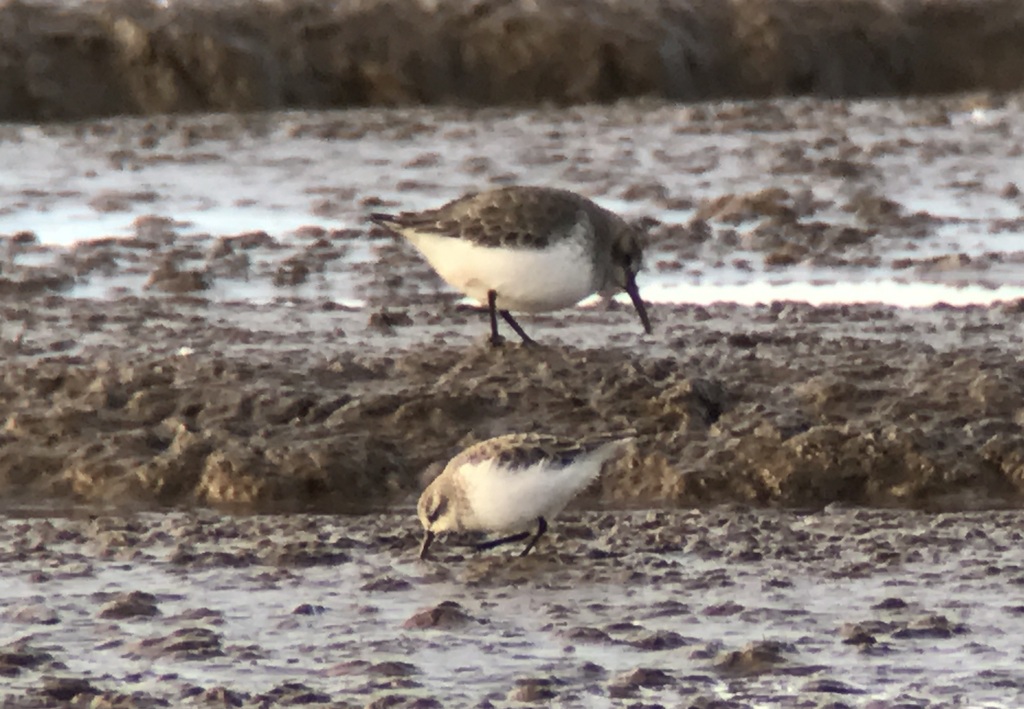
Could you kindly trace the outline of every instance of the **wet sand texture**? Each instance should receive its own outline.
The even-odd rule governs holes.
[[[1024,8],[1017,0],[911,1],[853,0],[813,3],[790,0],[701,0],[634,3],[582,0],[553,3],[444,1],[433,5],[412,0],[336,3],[301,0],[279,3],[208,3],[115,0],[78,5],[7,2],[0,7],[0,120],[34,121],[107,115],[197,111],[241,111],[297,107],[455,103],[479,105],[592,102],[647,95],[679,100],[806,94],[834,97],[912,94],[1021,87],[1024,74]]]

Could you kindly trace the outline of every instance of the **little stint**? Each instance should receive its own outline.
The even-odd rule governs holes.
[[[420,559],[426,559],[429,547],[437,534],[452,531],[478,531],[504,533],[508,535],[476,545],[480,551],[530,538],[520,555],[525,557],[547,530],[549,520],[599,475],[606,461],[623,451],[633,439],[622,434],[605,434],[579,441],[538,434],[509,434],[480,442],[464,450],[450,460],[442,472],[423,492],[418,503],[418,517],[425,530],[420,552]]]

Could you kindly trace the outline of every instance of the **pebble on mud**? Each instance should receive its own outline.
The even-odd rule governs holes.
[[[263,558],[264,562],[272,566],[305,568],[317,566],[333,566],[350,562],[352,557],[349,553],[336,549],[333,545],[319,541],[291,541],[268,551]]]
[[[697,641],[670,630],[659,629],[655,631],[642,633],[638,637],[629,639],[625,642],[631,646],[640,650],[655,651],[671,650],[693,644]]]
[[[19,675],[23,670],[57,666],[53,655],[48,652],[32,647],[27,639],[19,639],[5,646],[0,646],[0,677],[11,677]]]
[[[305,603],[293,608],[292,615],[301,615],[310,616],[323,614],[327,610],[324,606]]]
[[[833,694],[854,695],[866,694],[865,690],[853,686],[838,680],[826,678],[821,678],[810,681],[801,687],[801,692],[816,692]]]
[[[416,613],[404,622],[403,627],[407,629],[417,629],[434,628],[444,630],[458,629],[472,622],[479,622],[463,610],[461,605],[453,601],[444,601],[436,606]]]
[[[892,633],[892,637],[896,639],[908,639],[931,638],[942,639],[970,632],[966,624],[950,621],[946,616],[939,614],[928,614],[908,621]]]
[[[307,281],[311,271],[310,267],[301,256],[294,256],[283,261],[275,272],[272,281],[275,286],[280,287],[295,287],[303,284]]]
[[[166,260],[151,272],[145,285],[146,289],[154,289],[175,294],[189,293],[208,289],[211,285],[208,277],[204,272],[191,269],[182,269],[172,260]]]
[[[633,696],[642,688],[661,688],[675,684],[677,680],[663,669],[640,667],[615,677],[609,684],[608,689],[610,698],[624,698]]]
[[[508,701],[525,702],[537,702],[548,701],[556,698],[558,694],[555,688],[559,683],[555,678],[522,678],[515,681],[516,686],[508,693]]]
[[[139,590],[120,595],[108,603],[100,610],[99,617],[109,619],[123,619],[139,617],[143,618],[156,616],[161,613],[156,603],[156,596]]]
[[[561,632],[561,636],[576,643],[610,644],[614,642],[610,635],[606,632],[600,629],[592,627],[574,627]]]
[[[413,586],[410,582],[404,579],[387,576],[382,576],[366,583],[361,588],[362,591],[373,592],[389,592],[410,590]]]
[[[69,702],[81,695],[92,695],[99,694],[100,690],[96,689],[87,679],[81,678],[45,676],[42,680],[42,686],[40,693],[52,699],[63,702]]]
[[[250,694],[233,690],[223,686],[218,686],[206,688],[194,686],[184,689],[180,695],[182,699],[196,699],[205,703],[226,707],[241,707]]]
[[[411,326],[415,323],[405,310],[396,310],[382,309],[371,314],[368,321],[369,327],[386,334],[390,334],[395,328]]]
[[[761,641],[748,644],[742,650],[721,652],[712,664],[718,671],[729,675],[748,676],[772,672],[781,665],[788,663],[783,653],[783,644],[772,641]]]
[[[141,653],[147,656],[162,656],[166,655],[178,660],[202,660],[224,655],[222,635],[206,628],[196,627],[186,627],[174,631],[168,635],[148,638],[138,642],[136,646]]]
[[[323,704],[331,701],[331,696],[323,692],[317,691],[301,682],[286,682],[262,694],[253,697],[261,706]]]
[[[17,623],[45,625],[54,625],[60,623],[60,616],[55,610],[41,604],[25,604],[27,605],[14,606],[4,611],[2,617],[7,620]]]

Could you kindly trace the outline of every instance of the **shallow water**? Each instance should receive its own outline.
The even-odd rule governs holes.
[[[1012,186],[1023,185],[1024,112],[1011,110],[1021,99],[1013,96],[1001,107],[965,113],[958,99],[832,103],[801,100],[685,107],[643,103],[562,110],[498,111],[413,110],[267,114],[243,119],[229,116],[114,120],[73,127],[4,126],[0,161],[20,167],[0,182],[0,232],[34,231],[39,246],[7,250],[12,264],[29,267],[60,260],[63,251],[96,238],[132,239],[141,217],[170,218],[181,249],[195,251],[200,269],[211,240],[265,230],[278,246],[252,252],[254,272],[270,272],[308,243],[302,229],[364,231],[368,212],[428,208],[473,190],[509,183],[544,184],[576,189],[626,217],[688,227],[704,213],[711,229],[706,241],[688,242],[656,235],[639,285],[655,301],[704,303],[735,299],[743,303],[796,299],[817,303],[872,302],[917,307],[940,302],[966,304],[1020,298],[1024,287],[1024,198]],[[350,246],[337,260],[324,264],[326,280],[316,288],[283,292],[286,296],[335,298],[359,305],[368,267],[389,243],[346,238]],[[121,284],[134,293],[144,284],[126,263],[107,276],[81,275],[68,292],[75,297],[103,297]],[[259,277],[240,279],[219,275],[211,299],[271,301],[282,289]],[[825,227],[853,230],[819,246],[814,241]],[[795,225],[770,221],[776,209],[797,209]],[[877,200],[891,200],[897,211],[887,215],[870,212]],[[755,195],[768,188],[784,191],[766,206]],[[731,198],[741,207],[717,212],[713,202]]]

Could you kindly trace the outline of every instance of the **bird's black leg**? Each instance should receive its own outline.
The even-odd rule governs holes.
[[[533,339],[529,337],[518,323],[513,317],[509,311],[505,310],[501,310],[500,313],[502,317],[522,339],[523,343],[526,345],[535,345],[536,343]]]
[[[496,303],[497,293],[493,290],[488,291],[488,305],[491,329],[491,334],[490,341],[492,346],[498,346],[502,344],[503,340],[498,333],[497,310]]]
[[[531,532],[527,531],[488,541],[475,545],[475,549],[479,551],[488,550],[506,544],[521,541],[531,536]],[[525,556],[532,550],[540,538],[546,531],[548,527],[546,520],[542,517],[538,517],[538,528],[520,555]]]
[[[540,538],[546,531],[548,526],[544,517],[538,517],[538,528],[536,533],[528,543],[519,556],[526,556],[534,547]]]
[[[521,338],[526,345],[532,345],[537,344],[525,332],[508,310],[499,310],[497,307],[497,292],[491,289],[488,293],[488,306],[491,328],[491,335],[490,339],[492,346],[498,346],[502,344],[504,340],[498,333],[497,315],[500,313],[501,316]]]
[[[529,537],[531,533],[527,531],[501,538],[480,543],[475,545],[475,549],[479,551],[488,550],[509,543],[521,541]]]

